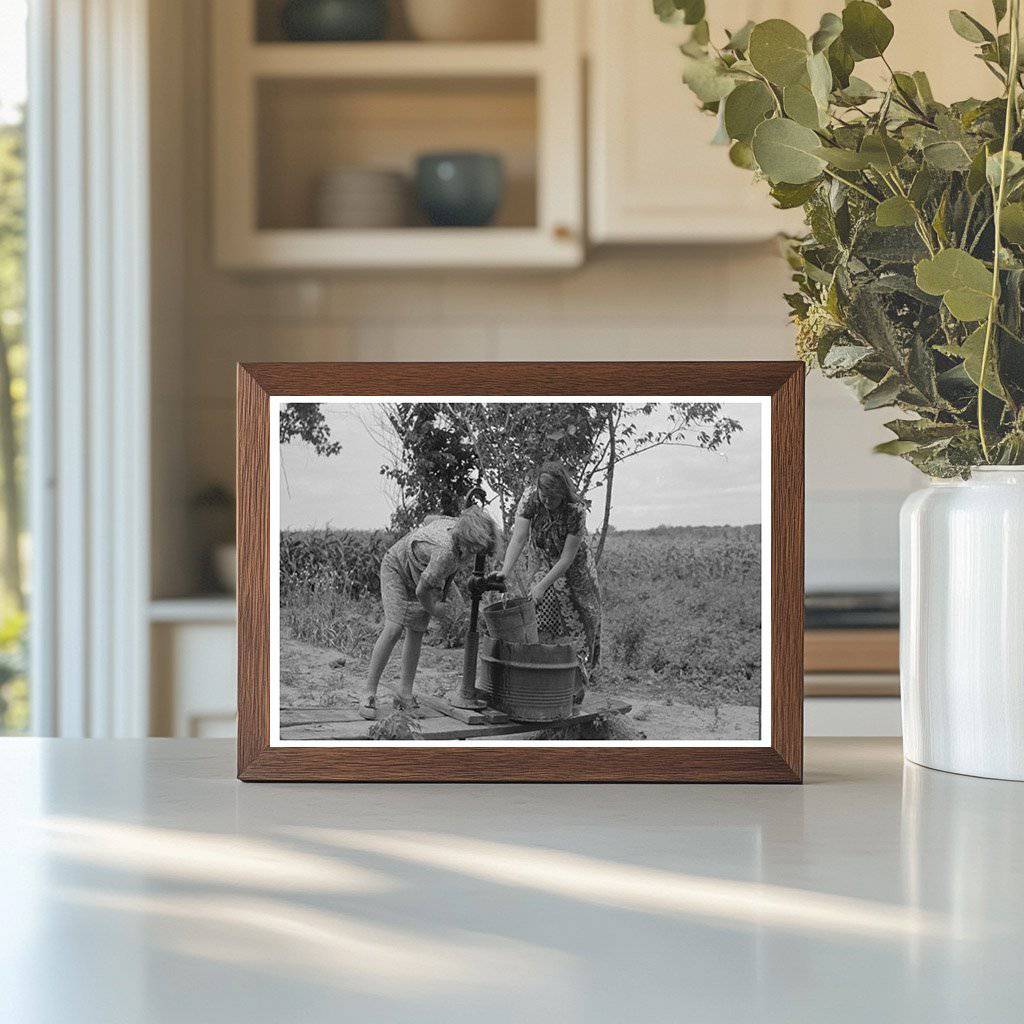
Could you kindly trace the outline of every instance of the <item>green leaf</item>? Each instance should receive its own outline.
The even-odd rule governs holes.
[[[763,82],[744,82],[737,86],[724,101],[724,121],[726,129],[732,139],[746,143],[751,141],[755,128],[774,110],[775,102],[770,90]]]
[[[786,86],[783,91],[783,107],[786,115],[797,123],[811,129],[821,128],[820,109],[809,88],[799,83]]]
[[[731,163],[736,166],[748,170],[758,170],[757,165],[752,148],[747,142],[737,141],[731,145],[729,152],[729,158]]]
[[[677,20],[678,13],[673,0],[653,0],[653,10],[660,20],[667,23]]]
[[[938,169],[950,171],[960,171],[967,170],[971,164],[971,159],[964,148],[960,143],[952,141],[940,141],[924,145],[922,150],[924,158],[927,162]]]
[[[987,316],[991,297],[992,275],[982,262],[962,249],[943,249],[933,258],[921,260],[915,267],[916,284],[925,292],[932,295],[941,295],[947,307],[954,317],[965,322],[977,321]]]
[[[833,80],[826,54],[817,54],[809,58],[807,62],[807,74],[810,90],[821,113],[820,123],[825,124],[827,120],[828,104],[833,85]]]
[[[983,324],[974,330],[955,352],[963,359],[963,369],[975,386],[980,386],[982,361],[984,351],[985,325]],[[1006,395],[997,375],[994,363],[994,344],[990,343],[990,347],[986,366],[984,390],[996,397],[1005,401]]]
[[[836,87],[842,90],[849,85],[855,64],[854,56],[841,35],[828,48],[827,52],[829,64]]]
[[[708,104],[723,100],[736,87],[736,80],[728,74],[725,68],[717,59],[706,58],[683,57],[683,81],[702,103]]]
[[[818,187],[818,181],[814,180],[808,183],[796,184],[781,182],[772,186],[771,195],[778,209],[793,209],[804,205],[815,193]]]
[[[843,101],[850,105],[857,105],[869,101],[878,95],[877,91],[868,83],[856,76],[850,76],[846,87],[842,89],[840,94]]]
[[[1004,205],[1001,215],[1001,235],[1006,241],[1016,244],[1024,244],[1024,202],[1015,202]]]
[[[950,241],[946,227],[946,221],[949,205],[949,199],[950,193],[948,189],[944,189],[940,201],[931,222],[932,226],[935,231],[941,246],[945,247],[949,246]]]
[[[827,49],[841,34],[843,27],[842,19],[834,13],[826,13],[821,16],[819,28],[811,37],[811,45],[812,53],[818,54]]]
[[[684,13],[684,23],[690,25],[695,25],[705,19],[706,11],[705,0],[675,0],[676,6],[681,8]]]
[[[901,382],[898,376],[894,374],[876,387],[866,393],[861,399],[861,404],[865,410],[872,410],[889,406],[895,404],[902,388]]]
[[[751,33],[747,57],[757,70],[770,82],[781,87],[797,82],[805,72],[810,45],[802,32],[793,25],[781,19],[770,19],[755,26]]]
[[[653,6],[654,12],[663,23],[677,23],[681,21],[688,25],[696,25],[705,18],[705,0],[653,0]]]
[[[901,72],[894,72],[892,76],[893,82],[901,93],[913,100],[918,100],[917,85],[912,76]]]
[[[984,186],[986,182],[986,163],[988,156],[988,143],[975,154],[971,161],[966,180],[966,186],[968,191],[972,196],[977,194]]]
[[[935,187],[937,176],[933,170],[925,165],[915,174],[908,192],[908,196],[915,205],[920,208],[924,201],[930,194]]]
[[[986,177],[993,191],[998,189],[1001,172],[1002,150],[997,150],[989,155],[986,161]],[[1024,157],[1019,153],[1010,149],[1006,154],[1006,179],[1008,183],[1018,177],[1024,170]]]
[[[873,449],[874,453],[900,456],[915,450],[920,447],[919,442],[914,441],[894,439],[875,445]]]
[[[864,60],[881,56],[893,38],[894,30],[893,24],[877,6],[864,0],[853,0],[843,10],[843,37],[855,55]]]
[[[869,162],[871,166],[883,173],[891,173],[905,155],[905,151],[899,142],[893,137],[876,133],[872,133],[864,137],[861,144],[860,152]]]
[[[826,163],[818,156],[819,140],[815,132],[786,118],[773,118],[760,123],[754,131],[752,144],[757,163],[767,178],[773,183],[801,184],[817,179]]]
[[[846,171],[862,170],[871,166],[870,160],[861,153],[835,147],[827,147],[819,146],[814,153],[830,165]]]
[[[724,110],[722,104],[720,104],[716,118],[716,131],[709,143],[714,146],[728,146],[731,141],[724,124]]]
[[[914,225],[917,218],[915,209],[910,200],[902,196],[893,196],[880,203],[875,210],[875,222],[877,226],[882,228]]]
[[[709,26],[706,20],[702,20],[694,26],[690,36],[690,42],[695,45],[705,47],[710,43],[710,31]]]
[[[970,42],[978,44],[994,40],[994,35],[978,21],[962,10],[950,10],[948,14],[950,23],[958,35]]]
[[[723,48],[738,53],[745,53],[749,47],[750,37],[752,30],[755,26],[755,22],[751,21],[747,21],[742,27],[731,34],[728,42]]]
[[[940,423],[925,419],[898,419],[886,423],[885,427],[894,433],[899,440],[921,443],[929,443],[957,436],[964,429],[957,423]]]
[[[912,76],[916,86],[918,96],[927,104],[934,103],[934,98],[930,84],[926,73],[922,71],[915,71]]]

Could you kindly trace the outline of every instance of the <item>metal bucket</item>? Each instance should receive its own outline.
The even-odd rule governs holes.
[[[537,645],[539,640],[535,602],[528,597],[510,597],[492,603],[481,608],[487,631],[492,637],[510,642]]]
[[[480,657],[483,669],[479,687],[489,698],[489,702],[514,720],[528,722],[547,722],[569,717],[573,714],[573,700],[578,668],[578,663],[573,647],[566,645],[528,644],[512,643],[491,637],[483,637]]]

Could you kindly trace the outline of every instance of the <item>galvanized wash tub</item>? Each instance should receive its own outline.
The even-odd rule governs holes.
[[[488,695],[491,704],[517,721],[534,722],[548,722],[571,716],[578,669],[578,662],[573,648],[568,645],[526,644],[509,642],[490,637],[483,637],[480,656],[483,669],[479,689]]]

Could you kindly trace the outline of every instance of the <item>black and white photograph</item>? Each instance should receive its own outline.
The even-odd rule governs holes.
[[[585,400],[346,398],[277,397],[271,403],[271,736],[274,745],[396,743],[763,745],[770,735],[769,603],[766,599],[769,552],[769,408],[766,398],[711,396]]]

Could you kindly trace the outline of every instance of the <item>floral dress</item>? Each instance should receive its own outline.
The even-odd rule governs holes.
[[[529,576],[531,584],[542,580],[561,556],[568,535],[581,537],[581,543],[573,562],[566,573],[551,585],[537,607],[539,638],[544,643],[569,642],[575,647],[588,674],[596,667],[600,651],[601,601],[597,571],[587,536],[585,507],[580,502],[564,502],[556,509],[548,510],[540,499],[536,488],[532,487],[525,492],[518,505],[516,515],[530,520],[529,544],[527,550]]]

